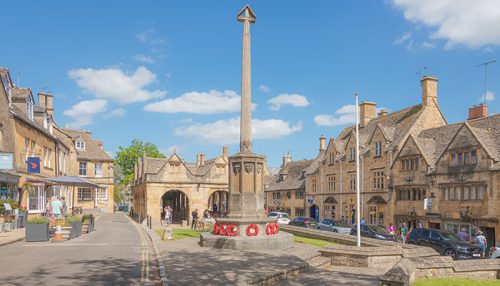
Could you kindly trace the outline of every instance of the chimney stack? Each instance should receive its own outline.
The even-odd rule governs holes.
[[[375,118],[376,118],[376,104],[377,103],[364,101],[360,103],[360,128],[367,126],[370,121],[371,120]]]
[[[483,104],[479,104],[479,105],[469,108],[469,113],[468,120],[476,119],[478,118],[487,117],[488,115],[488,106]]]
[[[429,105],[433,102],[437,105],[437,86],[438,78],[431,76],[425,76],[421,79],[422,93],[422,105],[425,107]]]
[[[226,144],[223,148],[223,157],[227,158],[228,156],[228,147]]]
[[[53,116],[54,111],[53,106],[53,95],[49,92],[47,93],[38,93],[38,105],[44,109],[52,118]]]
[[[378,118],[382,118],[386,116],[387,116],[387,111],[385,110],[380,110],[380,112],[378,114]]]
[[[288,153],[283,156],[282,166],[281,166],[282,168],[285,167],[286,164],[292,162],[292,157],[289,151]]]
[[[321,135],[319,139],[319,150],[320,152],[325,150],[326,148],[326,139],[324,135]]]
[[[200,166],[205,164],[205,154],[201,153],[200,156]]]

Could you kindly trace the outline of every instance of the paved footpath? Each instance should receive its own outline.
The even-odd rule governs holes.
[[[157,285],[159,280],[149,239],[144,230],[129,219],[124,213],[100,215],[96,220],[96,231],[65,242],[18,242],[0,247],[0,285]]]

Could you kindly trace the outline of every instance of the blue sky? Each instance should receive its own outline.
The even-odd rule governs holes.
[[[91,130],[95,137],[104,141],[106,150],[116,152],[119,146],[126,146],[134,137],[154,143],[165,153],[171,154],[173,148],[188,161],[194,161],[198,152],[205,152],[208,158],[221,154],[223,144],[228,144],[232,155],[237,151],[240,83],[241,77],[241,23],[236,21],[236,15],[246,1],[9,1],[2,4],[4,26],[0,48],[0,65],[9,68],[13,81],[20,81],[20,86],[32,88],[33,92],[50,91],[55,95],[55,117],[59,125]],[[378,106],[394,111],[421,102],[419,79],[423,73],[439,77],[438,102],[449,123],[466,120],[468,107],[479,103],[483,92],[483,69],[474,65],[494,59],[499,60],[500,32],[500,3],[495,0],[473,1],[460,0],[424,1],[410,0],[360,1],[249,1],[257,16],[257,22],[251,26],[252,40],[252,100],[254,104],[254,152],[266,155],[270,166],[280,166],[283,153],[291,152],[294,159],[310,159],[318,154],[318,136],[336,137],[342,128],[353,121],[354,91],[359,90],[361,100],[375,101]],[[488,67],[488,103],[491,114],[499,112],[500,62]]]

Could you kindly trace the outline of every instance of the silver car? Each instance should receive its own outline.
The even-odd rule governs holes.
[[[337,226],[336,222],[330,219],[325,219],[318,223],[318,224],[316,228],[322,230],[331,231],[337,233],[349,234],[351,228],[341,227]]]
[[[278,224],[287,224],[291,221],[290,220],[287,213],[279,212],[270,212],[268,215],[269,218],[277,219]]]

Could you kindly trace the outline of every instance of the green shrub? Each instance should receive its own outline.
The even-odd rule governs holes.
[[[5,209],[4,207],[4,203],[6,203],[10,204],[13,210],[19,207],[19,205],[17,201],[13,199],[1,199],[0,202],[0,213],[3,213]]]
[[[94,220],[94,215],[92,214],[85,214],[84,216],[83,214],[82,221],[83,223],[87,222],[91,220]]]
[[[48,223],[49,221],[49,219],[45,217],[40,217],[38,218],[29,219],[28,221],[28,224],[41,224]]]
[[[66,219],[67,222],[70,223],[78,222],[82,220],[80,216],[76,215],[72,215],[74,216],[67,216]]]

